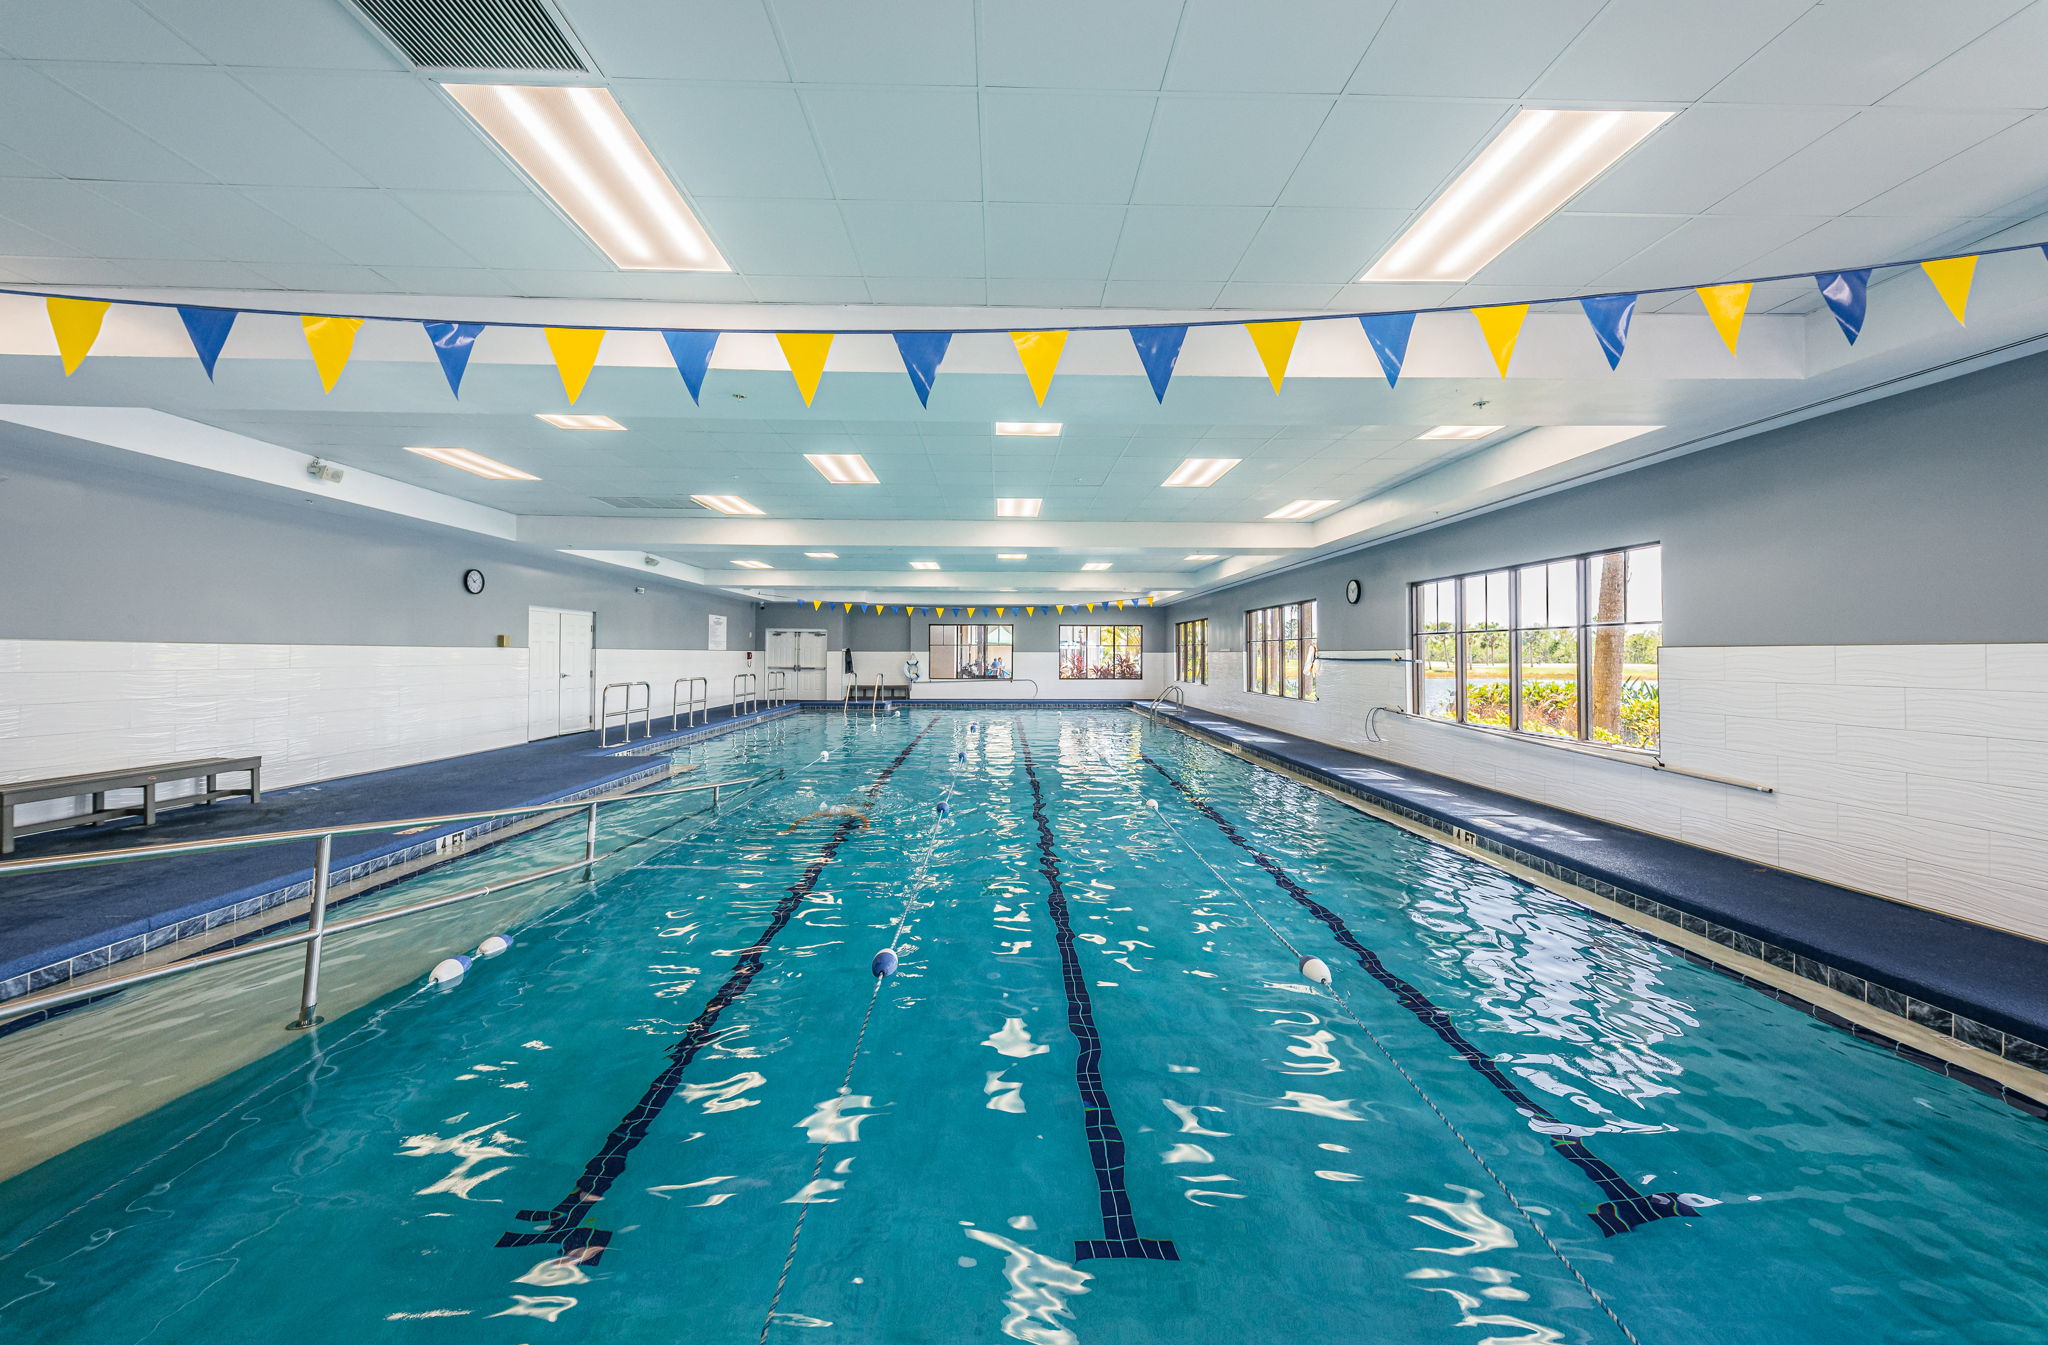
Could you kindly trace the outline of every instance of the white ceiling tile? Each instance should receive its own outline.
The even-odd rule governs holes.
[[[1167,75],[1166,88],[1205,91],[1335,92],[1343,89],[1391,7],[1391,0],[1289,0],[1285,3],[1247,4],[1237,0],[1187,0]]]
[[[217,258],[237,262],[292,263],[340,263],[346,259],[334,249],[252,201],[236,189],[218,185],[139,183],[97,183],[92,189],[122,207],[155,223],[162,235],[152,255]]]
[[[748,276],[748,284],[758,300],[769,303],[865,303],[870,301],[870,295],[863,280],[858,277],[802,277]]]
[[[1305,313],[1323,310],[1333,306],[1341,287],[1332,285],[1265,283],[1235,281],[1225,285],[1216,306],[1223,308],[1259,309],[1292,313]]]
[[[146,279],[128,264],[96,258],[0,256],[0,265],[26,283],[55,285],[132,284],[147,283]]]
[[[89,251],[84,244],[70,239],[63,215],[52,216],[52,212],[25,197],[19,210],[11,193],[9,199],[0,200],[0,254],[18,257],[55,257]],[[24,220],[39,220],[65,238],[42,231]],[[74,188],[79,184],[59,183],[59,190]],[[122,217],[133,219],[126,211],[117,213]]]
[[[1281,198],[1286,205],[1415,209],[1432,197],[1485,142],[1509,112],[1507,104],[1381,100],[1347,97],[1338,101],[1294,171]]]
[[[1153,97],[1136,95],[1016,91],[988,91],[981,98],[987,196],[992,201],[1122,203],[1130,200],[1153,115]]]
[[[250,267],[234,262],[207,260],[176,260],[155,259],[129,263],[149,285],[177,288],[262,289],[268,284],[263,276]]]
[[[66,0],[62,3],[9,5],[0,35],[0,46],[16,57],[44,60],[206,64],[208,58],[129,0]]]
[[[52,171],[28,157],[0,145],[0,178],[33,177],[46,177],[57,176]]]
[[[251,70],[236,73],[238,80],[309,133],[373,184],[382,187],[498,191],[527,190],[526,179],[492,146],[451,99],[408,74],[398,74]]]
[[[1876,195],[2011,125],[2018,117],[2008,112],[1943,112],[1882,108],[1865,111],[1726,197],[1714,207],[1714,213],[1836,214],[1854,210]]]
[[[837,193],[847,198],[911,200],[980,200],[982,195],[977,102],[972,92],[916,89],[810,89],[802,95]]]
[[[249,267],[265,278],[270,285],[283,290],[319,293],[381,293],[396,292],[401,288],[369,266],[305,264],[253,264]],[[309,366],[308,377],[314,377]]]
[[[209,68],[70,65],[47,67],[55,78],[220,180],[233,185],[320,186],[363,186],[368,181],[222,70]]]
[[[2043,193],[2048,191],[2048,115],[2035,115],[1994,135],[1865,202],[1858,210],[1859,214],[1987,215],[2003,213],[2038,214]]]
[[[1959,219],[1850,217],[1825,220],[1804,235],[1755,259],[1751,264],[1752,274],[1781,274],[1858,267],[1916,255],[1970,222]]]
[[[1823,222],[1820,217],[1780,216],[1719,216],[1685,221],[1678,228],[1629,257],[1616,257],[1616,264],[1597,275],[1596,283],[1603,288],[1624,289],[1707,284],[1767,273],[1754,262],[1791,242]]]
[[[858,274],[860,268],[836,203],[829,201],[786,201],[743,199],[699,200],[699,213],[730,264],[743,274],[783,276],[849,276]]]
[[[988,302],[992,304],[1019,307],[1092,307],[1101,304],[1103,285],[1101,281],[1059,281],[999,279],[991,277],[988,283]]]
[[[153,257],[165,252],[162,229],[152,221],[119,206],[95,192],[89,184],[51,179],[9,181],[4,197],[0,197],[0,215],[55,241],[36,247],[31,240],[7,238],[0,246],[13,253],[46,251],[51,256],[77,252],[117,259]]]
[[[1176,281],[1130,280],[1112,280],[1104,286],[1103,306],[1113,308],[1132,308],[1170,310],[1205,309],[1215,306],[1223,285]]]
[[[2024,6],[2027,0],[1941,0],[1937,5],[1918,0],[1857,0],[1853,5],[1821,4],[1810,9],[1708,94],[1714,101],[1775,103],[1785,101],[1786,90],[1797,89],[1799,102],[1862,105],[1878,101]]]
[[[1613,107],[1635,102],[1693,101],[1699,98],[1809,9],[1815,0],[1716,0],[1710,4],[1675,4],[1668,0],[1612,0],[1528,92],[1537,99],[1593,100]]]
[[[995,0],[980,9],[980,80],[984,87],[1014,87],[1155,90],[1163,80],[1183,0],[1123,0],[1113,5],[1094,0],[1036,0],[1028,5]]]
[[[261,21],[253,21],[246,9],[217,0],[141,0],[142,5],[215,63],[232,66],[319,69],[403,70],[406,63],[350,12],[354,6],[332,3],[328,0],[262,0]]]
[[[1681,216],[1608,215],[1565,213],[1548,219],[1475,276],[1476,283],[1537,286],[1563,292],[1598,274],[1615,261],[1635,255],[1687,222]]]
[[[205,172],[71,90],[23,63],[0,65],[0,142],[64,176],[99,181],[120,180],[201,182],[209,180]]]
[[[1190,282],[1207,276],[1219,283],[1229,278],[1269,212],[1249,207],[1139,206],[1129,209],[1110,278],[1123,281]]]
[[[987,282],[981,279],[909,278],[883,278],[869,277],[867,285],[872,301],[878,303],[924,306],[981,306],[987,302]]]
[[[1335,286],[1351,283],[1405,224],[1409,216],[1406,210],[1347,210],[1280,207],[1271,211],[1231,277],[1242,282],[1320,283]]]
[[[1661,127],[1572,201],[1575,210],[1617,213],[1698,213],[1837,127],[1855,114],[1847,108],[1702,104],[1687,109]]]
[[[987,271],[991,277],[1099,282],[1109,271],[1123,225],[1124,209],[1112,206],[1081,206],[993,204],[985,208],[987,235]]]
[[[613,270],[613,264],[584,235],[535,193],[413,192],[391,193],[408,210],[460,245],[465,253],[487,266],[519,270]]]
[[[1903,85],[1884,100],[1888,104],[1953,107],[2004,107],[2040,109],[2048,106],[2048,63],[2033,56],[2048,49],[2048,4],[2037,2]]]
[[[1330,102],[1321,98],[1169,97],[1160,98],[1132,200],[1149,204],[1265,205],[1274,202],[1328,114]]]
[[[1451,284],[1382,284],[1353,284],[1344,286],[1337,297],[1336,306],[1345,311],[1370,312],[1394,312],[1435,307],[1447,303],[1458,287]]]
[[[694,79],[781,82],[790,78],[771,22],[760,0],[665,0],[655,5],[642,0],[557,0],[559,8],[597,66],[607,75],[620,78]]]
[[[823,198],[832,193],[800,102],[792,89],[758,86],[639,81],[614,85],[614,91],[639,133],[687,193],[704,196],[791,197]]]
[[[864,274],[898,277],[981,277],[985,272],[981,207],[975,204],[932,202],[847,201],[840,207]]]
[[[1375,38],[1350,83],[1351,91],[1379,95],[1467,96],[1515,99],[1562,52],[1601,8],[1606,0],[1464,0],[1452,6],[1435,0],[1400,0]]]
[[[798,82],[912,85],[972,85],[977,82],[973,5],[952,0],[888,0],[884,3],[850,3],[846,0],[770,0],[770,8],[794,77]]]
[[[331,247],[350,262],[362,265],[465,266],[476,260],[451,239],[430,226],[388,193],[366,190],[287,187],[253,187],[244,192],[252,200]]]

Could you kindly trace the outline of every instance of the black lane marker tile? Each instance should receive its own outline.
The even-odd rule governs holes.
[[[769,922],[735,963],[726,980],[668,1051],[671,1063],[651,1083],[584,1168],[573,1189],[551,1209],[520,1211],[517,1219],[546,1225],[538,1230],[504,1233],[495,1243],[499,1248],[554,1244],[586,1264],[596,1264],[613,1235],[587,1221],[594,1207],[625,1170],[627,1159],[671,1099],[694,1056],[713,1039],[721,1013],[745,993],[764,964],[765,955],[855,827],[858,819],[849,816],[839,824],[814,861],[776,904]],[[872,801],[937,721],[935,716],[911,739],[865,791]]]
[[[1125,1145],[1100,1072],[1101,1040],[1093,1016],[1091,998],[1078,954],[1058,859],[1031,750],[1020,720],[1015,727],[1031,792],[1033,819],[1038,830],[1039,870],[1048,885],[1048,909],[1056,931],[1070,1029],[1078,1047],[1075,1069],[1077,1089],[1083,1108],[1084,1129],[1097,1184],[1103,1225],[1103,1238],[1075,1242],[1075,1262],[1096,1259],[1179,1260],[1173,1241],[1140,1237],[1125,1182]]]
[[[1445,1010],[1434,1004],[1419,989],[1385,967],[1376,953],[1360,942],[1340,916],[1319,902],[1269,857],[1251,845],[1227,818],[1193,793],[1190,788],[1150,756],[1141,758],[1267,873],[1281,889],[1329,929],[1374,980],[1393,993],[1400,1004],[1435,1033],[1521,1113],[1533,1120],[1559,1126],[1566,1124],[1516,1085],[1495,1061],[1464,1037]],[[1588,1215],[1607,1237],[1665,1217],[1697,1217],[1698,1211],[1669,1192],[1641,1192],[1620,1173],[1596,1157],[1580,1137],[1553,1134],[1549,1145],[1609,1197]]]

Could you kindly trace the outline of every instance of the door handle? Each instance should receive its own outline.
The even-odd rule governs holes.
[[[562,673],[558,675],[563,679],[568,679],[571,675],[567,673]]]

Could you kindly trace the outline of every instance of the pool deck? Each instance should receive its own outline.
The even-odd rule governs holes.
[[[2048,1069],[2048,944],[1909,905],[1551,807],[1378,758],[1205,711],[1169,716],[1190,730],[1431,827],[1467,831],[1482,848],[1850,996],[2032,1069]]]
[[[23,838],[11,860],[29,860],[96,851],[410,817],[437,816],[582,798],[668,777],[668,761],[645,754],[794,713],[792,707],[737,716],[722,706],[697,728],[600,748],[595,731],[265,792],[261,804],[235,801],[166,810],[150,829],[126,821],[47,832]],[[175,856],[154,861],[0,876],[0,1003],[252,915],[308,893],[313,845],[311,841]],[[337,838],[332,863],[337,884],[423,857],[445,836],[487,829],[491,824],[459,823],[403,834],[381,833]]]

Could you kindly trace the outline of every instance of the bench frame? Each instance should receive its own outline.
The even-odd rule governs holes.
[[[247,797],[253,804],[261,801],[261,757],[221,757],[169,763],[38,780],[0,783],[0,856],[12,853],[20,836],[138,816],[146,827],[154,824],[161,809],[213,803],[224,798]],[[90,796],[92,808],[87,812],[30,823],[16,823],[15,810],[28,803]],[[202,792],[159,801],[157,788],[166,782],[204,778],[206,787]],[[134,805],[109,805],[106,798],[111,792],[139,788],[142,799]],[[246,788],[221,788],[219,777],[239,773],[249,775]]]

